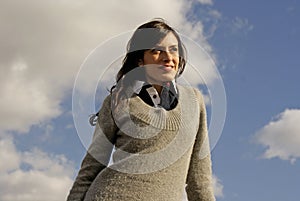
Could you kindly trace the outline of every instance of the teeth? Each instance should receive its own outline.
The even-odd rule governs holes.
[[[160,66],[160,68],[173,68],[173,66]]]

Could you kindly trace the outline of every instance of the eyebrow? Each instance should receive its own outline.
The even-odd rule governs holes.
[[[176,48],[180,47],[176,44],[168,46],[167,47],[159,45],[154,46],[153,48],[157,49],[161,49],[162,50],[176,47]]]
[[[173,44],[175,45],[166,46],[168,47],[177,47],[179,45],[177,44]],[[159,45],[155,45],[155,47],[162,48],[160,47],[165,47],[165,46]]]

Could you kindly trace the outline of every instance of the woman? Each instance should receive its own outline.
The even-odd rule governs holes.
[[[127,53],[123,61],[123,65],[117,75],[117,85],[111,88],[111,93],[104,101],[101,109],[97,115],[96,127],[92,143],[83,161],[79,172],[68,197],[68,201],[178,201],[182,200],[185,187],[189,201],[203,200],[208,201],[215,200],[213,193],[211,179],[212,175],[210,153],[207,130],[205,105],[202,95],[198,90],[191,87],[177,85],[176,80],[184,71],[186,60],[185,48],[178,34],[162,20],[153,20],[138,27],[129,42],[127,48]],[[112,155],[113,162],[108,165],[113,148],[116,148]]]

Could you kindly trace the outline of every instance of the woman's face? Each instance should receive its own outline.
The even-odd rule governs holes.
[[[162,85],[163,82],[170,81],[174,80],[178,70],[179,60],[178,41],[174,34],[170,31],[153,49],[144,51],[144,56],[142,64],[145,68],[146,76],[147,81],[152,84]]]

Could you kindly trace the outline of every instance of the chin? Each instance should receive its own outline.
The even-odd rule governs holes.
[[[153,84],[163,85],[161,84],[164,82],[172,81],[176,78],[174,77],[176,76],[172,75],[169,74],[169,75],[164,74],[166,75],[159,74],[161,75],[156,75],[154,79],[154,77],[149,79],[147,79],[147,81]]]
[[[173,81],[175,78],[175,76],[171,75],[169,76],[163,76],[161,80],[164,82],[171,81]]]

